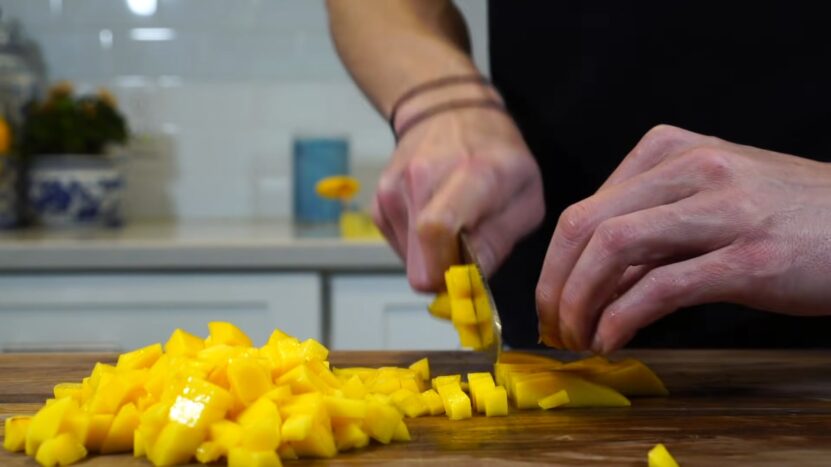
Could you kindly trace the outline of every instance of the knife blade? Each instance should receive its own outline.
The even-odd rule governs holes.
[[[474,312],[477,319],[479,336],[482,347],[480,351],[490,354],[490,358],[493,362],[497,362],[502,348],[502,327],[499,315],[492,293],[477,257],[471,246],[467,232],[461,232],[459,236],[460,249],[459,249],[462,262],[473,266],[468,269],[470,277]]]

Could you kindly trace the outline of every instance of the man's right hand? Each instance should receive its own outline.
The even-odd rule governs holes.
[[[402,138],[380,180],[373,204],[374,220],[396,252],[405,260],[409,282],[418,291],[437,291],[442,288],[444,271],[458,260],[458,234],[463,229],[469,232],[471,242],[486,275],[493,274],[519,240],[539,225],[545,213],[542,182],[539,169],[515,124],[508,115],[493,109],[461,108],[436,115],[412,127]]]

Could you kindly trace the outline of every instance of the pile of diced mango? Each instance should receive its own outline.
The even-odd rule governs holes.
[[[630,405],[624,395],[666,395],[663,384],[646,366],[632,359],[613,364],[599,357],[568,363],[529,353],[505,352],[495,367],[496,382],[490,373],[469,373],[464,383],[460,374],[431,377],[428,360],[422,359],[405,368],[330,368],[327,348],[311,338],[302,342],[276,329],[264,346],[255,348],[247,335],[228,322],[209,323],[209,336],[204,339],[177,328],[164,346],[158,343],[119,356],[116,365],[99,363],[81,383],[60,383],[54,387],[54,396],[35,415],[6,418],[4,448],[12,452],[23,451],[43,466],[70,465],[93,453],[104,454],[130,452],[159,466],[192,462],[209,463],[225,459],[230,466],[277,466],[284,459],[336,456],[337,452],[365,447],[373,440],[383,444],[411,439],[403,418],[445,414],[452,420],[470,418],[476,412],[491,416],[508,415],[509,398],[517,408],[543,407],[618,406]]]

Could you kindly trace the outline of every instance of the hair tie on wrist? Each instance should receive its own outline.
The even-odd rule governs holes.
[[[437,89],[448,86],[467,83],[476,83],[486,85],[490,85],[490,80],[482,75],[474,74],[470,75],[459,75],[447,76],[428,81],[417,85],[402,94],[392,106],[388,122],[394,134],[396,134],[395,123],[396,115],[403,104],[420,94]]]
[[[412,128],[422,122],[438,114],[452,110],[464,108],[485,108],[497,110],[506,114],[508,113],[506,108],[503,103],[492,99],[458,99],[441,103],[426,109],[405,122],[397,132],[393,128],[396,144]]]

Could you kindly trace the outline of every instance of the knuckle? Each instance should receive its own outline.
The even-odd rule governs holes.
[[[713,181],[721,181],[731,178],[733,171],[733,163],[727,153],[715,147],[709,146],[699,146],[688,151],[685,155],[689,162],[693,164],[695,170],[704,175],[706,179]]]
[[[613,220],[608,220],[601,223],[595,231],[595,235],[598,239],[600,248],[605,252],[610,255],[622,252],[632,243],[636,235],[635,229],[630,225],[624,222]]]
[[[673,140],[679,137],[682,131],[680,128],[666,124],[658,124],[647,131],[643,139],[646,142],[664,141]]]
[[[591,216],[589,207],[585,201],[571,205],[562,212],[557,224],[557,229],[561,234],[564,239],[570,243],[579,243],[588,235],[591,222]]]

